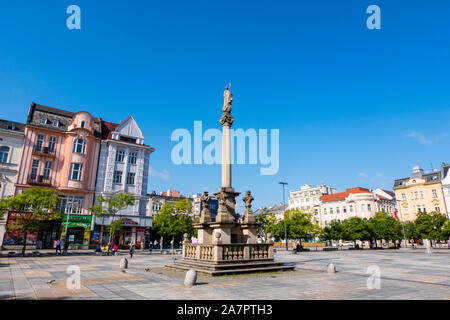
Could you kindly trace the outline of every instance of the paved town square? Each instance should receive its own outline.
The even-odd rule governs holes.
[[[271,300],[284,299],[358,299],[366,300],[379,299],[417,299],[450,300],[450,250],[437,250],[428,255],[423,249],[400,251],[370,251],[306,252],[296,254],[281,252],[274,254],[277,261],[291,262],[295,264],[295,271],[222,276],[222,277],[199,276],[195,286],[188,288],[183,285],[185,272],[169,270],[163,267],[175,259],[181,259],[181,255],[163,255],[138,252],[129,262],[128,268],[122,271],[119,266],[121,258],[128,256],[124,253],[118,256],[98,256],[85,254],[62,256],[16,257],[0,257],[0,299],[73,299],[124,300],[171,300],[210,299],[214,300],[267,299]],[[77,289],[68,289],[67,278],[71,276],[67,271],[69,266],[79,266],[81,273],[81,287]],[[366,272],[369,266],[379,266],[381,276],[379,289],[369,289],[367,283],[371,274]],[[337,273],[327,273],[327,266],[331,261],[336,267]]]

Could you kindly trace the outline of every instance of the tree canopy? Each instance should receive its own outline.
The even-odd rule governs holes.
[[[9,211],[15,214],[14,224],[6,227],[11,230],[19,230],[23,232],[24,236],[24,245],[22,251],[22,255],[25,255],[27,235],[36,232],[45,225],[45,221],[58,220],[62,218],[62,214],[58,209],[58,204],[60,197],[58,197],[58,191],[53,189],[34,187],[28,189],[17,195],[7,198],[0,199],[0,211],[2,215]]]
[[[184,233],[187,233],[191,235],[196,235],[197,231],[193,226],[193,223],[197,220],[192,218],[192,206],[189,199],[183,199],[173,202],[166,202],[158,214],[156,214],[153,220],[153,226],[161,237],[167,237],[181,239]]]

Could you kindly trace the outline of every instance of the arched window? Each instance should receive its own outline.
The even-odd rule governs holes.
[[[85,128],[85,121],[81,121],[81,126],[79,127],[84,128]]]
[[[84,154],[85,152],[86,143],[85,142],[83,139],[76,139],[74,142],[73,149],[73,153],[77,153]]]
[[[8,157],[10,148],[5,146],[1,146],[3,147],[0,147],[0,163],[6,163],[8,161]]]

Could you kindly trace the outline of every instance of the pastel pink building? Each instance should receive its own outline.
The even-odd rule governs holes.
[[[76,113],[48,107],[33,103],[30,108],[25,129],[25,137],[22,158],[15,190],[16,194],[33,186],[53,188],[59,191],[59,195],[62,199],[59,204],[60,208],[65,214],[62,221],[48,221],[48,228],[42,230],[29,240],[31,245],[34,241],[42,243],[42,248],[51,248],[61,232],[64,234],[68,220],[68,235],[72,245],[87,246],[90,236],[92,217],[88,207],[94,204],[95,187],[100,147],[101,133],[101,119],[92,117],[90,113],[83,111]]]

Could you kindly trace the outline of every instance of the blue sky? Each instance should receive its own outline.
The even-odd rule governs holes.
[[[216,165],[173,165],[170,155],[175,143],[169,140],[174,129],[183,128],[193,131],[194,120],[202,120],[204,128],[219,128],[223,89],[228,82],[232,82],[234,128],[280,129],[280,171],[274,176],[261,176],[257,165],[233,166],[233,185],[237,191],[253,190],[255,207],[278,203],[283,199],[279,180],[288,181],[290,190],[306,183],[313,185],[323,182],[341,190],[352,186],[392,188],[394,179],[409,175],[416,162],[427,171],[450,161],[450,27],[448,21],[450,6],[448,1],[385,1],[376,0],[316,1],[193,1],[17,1],[3,2],[0,21],[0,118],[25,122],[30,102],[76,111],[85,110],[108,121],[119,122],[132,113],[143,130],[147,143],[156,149],[150,160],[149,190],[178,189],[185,195],[205,190],[216,192],[220,186],[220,167]],[[81,7],[82,30],[68,30],[66,8],[73,3]],[[366,8],[373,3],[381,7],[381,30],[368,30]]]

